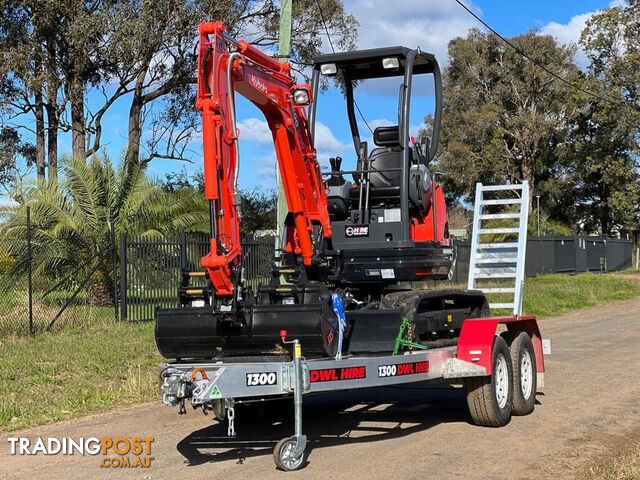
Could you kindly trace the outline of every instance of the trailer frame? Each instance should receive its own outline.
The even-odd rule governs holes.
[[[171,406],[180,404],[180,414],[185,412],[184,404],[188,398],[194,408],[202,407],[204,411],[211,410],[220,421],[228,419],[228,436],[235,437],[235,401],[260,400],[294,395],[294,436],[281,439],[274,450],[274,458],[277,467],[284,470],[295,470],[304,466],[304,455],[307,439],[302,430],[302,398],[304,394],[358,389],[433,381],[456,383],[461,380],[477,377],[490,378],[493,374],[492,363],[494,342],[499,325],[506,325],[508,332],[526,332],[530,337],[536,362],[537,388],[544,387],[544,364],[542,340],[535,316],[508,316],[470,319],[465,320],[456,346],[407,351],[399,355],[348,355],[340,359],[328,358],[306,359],[302,354],[302,346],[297,339],[286,340],[286,332],[281,332],[283,343],[292,345],[292,361],[280,361],[211,361],[201,360],[168,362],[160,365],[160,375],[163,381],[161,388],[164,403]],[[510,388],[515,388],[513,378],[508,378]]]

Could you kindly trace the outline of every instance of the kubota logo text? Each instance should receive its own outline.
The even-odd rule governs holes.
[[[251,74],[249,76],[249,80],[252,86],[257,89],[261,91],[266,95],[268,91],[267,86],[261,79]]]

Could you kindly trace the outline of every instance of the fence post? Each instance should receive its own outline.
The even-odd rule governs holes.
[[[122,322],[127,320],[127,274],[126,265],[127,261],[126,256],[126,237],[125,233],[121,233],[120,236],[120,300],[121,303],[120,314]]]
[[[186,233],[182,232],[180,239],[180,278],[182,278],[183,273],[187,268],[187,258],[186,237]]]
[[[578,239],[578,234],[575,232],[573,232],[573,246],[574,250],[573,259],[573,274],[576,275],[578,274],[578,253],[580,250],[580,245]]]
[[[118,290],[117,277],[116,254],[116,246],[115,227],[113,207],[110,208],[111,238],[111,247],[112,263],[113,285],[114,318],[116,322],[119,320],[118,311]]]
[[[26,209],[27,237],[27,252],[28,286],[28,308],[29,330],[30,334],[34,334],[33,317],[33,299],[32,276],[32,261],[31,238],[31,227],[30,208],[28,205]]]

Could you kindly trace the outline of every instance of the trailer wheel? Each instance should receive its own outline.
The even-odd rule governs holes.
[[[513,415],[527,415],[533,412],[534,408],[537,388],[537,367],[535,354],[532,342],[530,337],[526,332],[516,331],[506,339],[510,346],[512,367],[514,379],[513,386]]]
[[[292,456],[297,444],[297,441],[295,437],[287,437],[280,440],[276,445],[273,452],[275,464],[278,469],[285,471],[294,471],[300,469],[304,464],[305,456],[306,456],[304,451],[297,457]]]
[[[472,377],[465,380],[465,385],[469,410],[474,423],[482,426],[499,427],[508,424],[511,418],[513,395],[513,371],[510,352],[506,342],[501,336],[496,336],[494,341],[492,359],[493,372],[492,376]]]

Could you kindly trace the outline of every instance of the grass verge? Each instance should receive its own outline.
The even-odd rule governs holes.
[[[617,272],[617,273],[627,275],[640,275],[640,270],[635,268],[636,267],[629,267],[629,268]]]
[[[112,320],[79,327],[70,326],[32,337],[7,337],[0,339],[0,356],[2,363],[0,374],[0,429],[10,431],[84,415],[113,408],[120,405],[151,400],[158,397],[157,388],[156,366],[161,360],[156,351],[152,323],[136,324],[117,324]]]
[[[152,323],[123,324],[104,319],[79,325],[75,324],[62,325],[49,332],[44,332],[34,337],[13,336],[0,338],[0,357],[2,361],[0,372],[0,429],[11,431],[111,409],[122,405],[158,399],[156,368],[161,359],[156,350]],[[640,285],[629,278],[618,275],[583,274],[578,276],[550,275],[527,279],[525,290],[524,311],[542,318],[607,302],[632,298],[640,294]]]
[[[598,305],[604,303],[621,300],[630,299],[640,295],[640,286],[631,279],[614,274],[592,274],[586,273],[573,276],[560,274],[538,276],[525,281],[525,293],[523,301],[523,312],[541,318],[556,316],[565,312]]]
[[[636,480],[640,479],[640,442],[627,448],[623,451],[589,468],[588,472],[582,477],[586,480]]]

